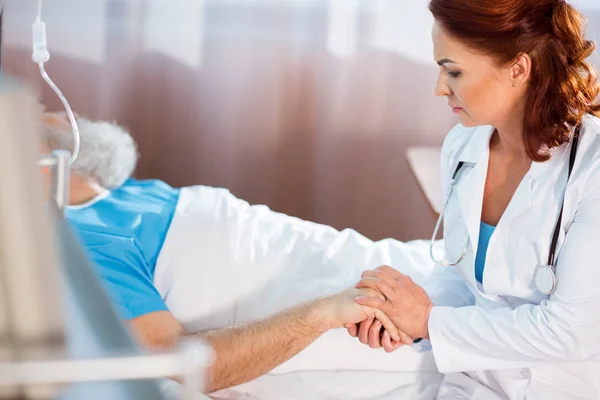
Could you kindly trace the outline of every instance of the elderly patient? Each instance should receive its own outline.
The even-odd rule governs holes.
[[[140,181],[129,178],[137,162],[136,146],[129,133],[117,125],[78,118],[81,140],[80,156],[73,165],[67,219],[78,235],[93,262],[110,298],[143,345],[151,349],[160,349],[174,345],[183,335],[196,335],[208,342],[216,351],[216,360],[210,371],[207,388],[209,392],[246,382],[268,372],[299,352],[328,330],[374,319],[376,323],[363,325],[382,332],[383,345],[389,352],[413,339],[398,331],[380,311],[359,305],[354,301],[358,295],[381,296],[378,292],[354,288],[363,270],[391,263],[409,268],[418,264],[422,270],[414,278],[425,274],[424,247],[387,240],[375,243],[350,230],[339,232],[333,228],[308,222],[273,212],[264,206],[251,206],[223,189],[200,186],[175,189],[160,181]],[[72,149],[70,129],[62,114],[46,114],[45,144],[51,148]],[[361,342],[367,343],[369,331],[360,331]],[[465,302],[463,291],[455,295],[457,303]],[[379,342],[371,342],[372,347],[380,347]]]

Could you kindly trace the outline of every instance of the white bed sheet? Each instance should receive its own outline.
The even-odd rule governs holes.
[[[418,400],[432,400],[436,398],[442,378],[440,374],[436,373],[361,371],[304,371],[294,373],[275,375],[268,375],[246,384],[215,393],[210,397],[216,400],[332,400],[350,400],[399,400],[403,399]]]
[[[212,399],[217,400],[346,400],[432,400],[436,398],[442,379],[442,375],[435,372],[392,372],[370,371],[303,371],[283,374],[269,374],[248,383],[232,388],[213,393],[208,397],[200,394],[196,400]],[[164,388],[168,398],[174,400],[181,400],[181,385],[174,382],[165,382]]]
[[[438,372],[432,352],[420,352],[412,346],[403,347],[390,354],[381,349],[372,349],[362,344],[355,338],[350,337],[345,330],[339,329],[327,333],[287,362],[276,368],[267,375],[247,383],[211,394],[210,398],[217,400],[331,400],[338,399],[384,400],[393,399],[428,400],[436,398],[443,376]],[[165,384],[170,399],[180,399],[180,385],[170,382]],[[199,399],[207,399],[199,395]]]

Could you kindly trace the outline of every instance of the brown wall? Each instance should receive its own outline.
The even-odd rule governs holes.
[[[428,40],[429,21],[414,4],[398,15],[399,21],[418,20],[414,30],[398,30],[392,38],[399,46],[383,49],[370,41],[373,24],[373,6],[386,7],[386,0],[361,3],[356,55],[342,59],[327,51],[328,1],[210,0],[187,0],[188,4],[205,4],[197,18],[185,14],[186,0],[169,0],[179,11],[157,16],[151,9],[162,1],[131,2],[124,0],[55,0],[44,5],[52,58],[46,68],[79,112],[90,117],[115,120],[130,128],[138,143],[142,155],[136,174],[140,178],[160,178],[175,186],[202,184],[226,187],[249,202],[266,204],[278,211],[341,228],[352,227],[372,238],[394,237],[402,240],[430,237],[435,220],[408,168],[404,153],[409,145],[440,145],[445,134],[455,121],[443,100],[432,96],[437,71],[428,48],[403,50],[403,44]],[[3,61],[6,72],[39,83],[36,67],[30,62],[30,29],[35,0],[8,0]],[[60,105],[48,88],[43,87],[44,101],[53,109]],[[391,12],[401,12],[393,2],[387,2]],[[201,56],[186,50],[202,48]],[[600,22],[600,10],[594,19]]]

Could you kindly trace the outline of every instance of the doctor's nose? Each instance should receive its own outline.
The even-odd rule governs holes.
[[[444,96],[449,96],[452,94],[452,90],[450,88],[445,82],[442,76],[440,75],[437,80],[434,92],[436,97],[437,96],[441,97]]]

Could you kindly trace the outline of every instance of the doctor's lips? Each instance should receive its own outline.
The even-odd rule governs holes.
[[[452,108],[452,112],[457,114],[464,109],[462,107],[458,107],[450,106]]]

